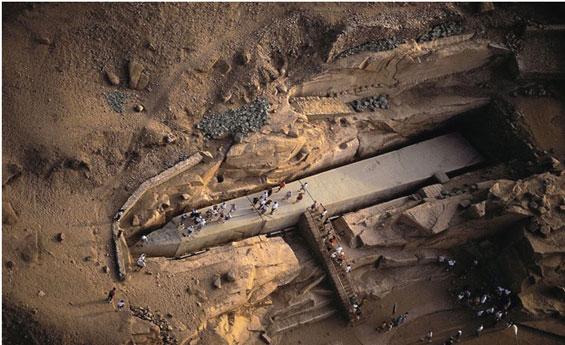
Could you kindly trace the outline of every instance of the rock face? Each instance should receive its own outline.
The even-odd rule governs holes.
[[[422,188],[418,193],[419,197],[405,197],[347,214],[334,222],[337,232],[344,231],[349,246],[359,250],[345,249],[353,265],[360,268],[356,273],[357,283],[369,293],[381,296],[391,289],[415,280],[425,280],[429,277],[443,277],[437,266],[428,264],[435,263],[439,255],[449,255],[449,251],[462,245],[503,233],[512,238],[507,247],[500,250],[499,257],[491,260],[500,264],[499,271],[518,294],[525,308],[533,314],[565,313],[564,304],[556,295],[544,293],[550,287],[557,288],[565,283],[562,272],[565,267],[565,214],[560,207],[564,204],[565,176],[545,173],[521,180],[506,180],[482,181],[479,174],[463,175],[443,185],[433,185]],[[380,284],[369,283],[378,276]]]
[[[176,311],[172,309],[166,310],[174,313],[176,319],[188,318],[185,313],[189,314],[194,325],[203,325],[199,329],[201,339],[211,336],[209,332],[214,333],[215,344],[231,344],[242,343],[249,334],[248,329],[261,328],[260,321],[248,315],[262,315],[266,310],[257,311],[254,305],[265,300],[278,287],[288,283],[300,274],[300,265],[292,249],[280,238],[269,238],[258,236],[213,249],[207,252],[184,260],[169,260],[162,258],[150,258],[147,262],[149,268],[158,272],[162,275],[173,275],[178,282],[173,283],[176,290],[179,284],[188,284],[183,300],[183,305],[194,306],[195,310],[188,310],[184,307]],[[195,335],[191,333],[175,333],[180,343]],[[152,310],[163,309],[163,304],[155,300],[155,306],[150,306]],[[214,283],[221,280],[221,289]],[[198,327],[191,327],[191,332]]]

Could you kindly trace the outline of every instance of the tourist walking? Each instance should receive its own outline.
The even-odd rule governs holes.
[[[120,300],[117,304],[117,307],[116,312],[121,311],[125,305],[125,301],[124,300]]]
[[[274,202],[272,206],[271,205],[271,210],[270,214],[272,215],[277,209],[279,206],[278,202]]]
[[[116,294],[116,287],[113,287],[109,292],[107,297],[106,302],[111,303],[113,299]]]
[[[422,339],[420,339],[420,341],[424,341],[428,343],[431,343],[432,342],[433,332],[431,331],[429,331],[426,336]]]
[[[235,204],[233,203],[232,203],[230,208],[229,213],[234,213],[237,209]]]
[[[145,267],[146,267],[146,261],[145,263],[146,254],[141,254],[136,263],[137,267],[137,271],[139,271]]]
[[[300,187],[299,192],[306,192],[308,187],[308,183],[306,182],[302,183],[301,184],[301,189]]]
[[[147,236],[146,235],[142,235],[144,236],[141,236],[141,241],[143,246],[144,245],[148,244],[149,241]]]
[[[475,332],[476,337],[477,336],[481,336],[480,335],[484,328],[483,325],[480,325]]]
[[[279,183],[279,188],[277,192],[277,193],[281,191],[284,187],[285,189],[286,183],[284,180]]]
[[[460,342],[460,340],[462,337],[463,332],[462,331],[460,328],[458,331],[457,329],[457,332],[455,336],[455,340],[458,342]]]
[[[295,204],[299,202],[303,199],[304,195],[304,193],[300,192],[297,197],[295,202],[293,203]]]
[[[222,202],[220,205],[220,210],[222,211],[226,210],[227,206],[225,202]]]
[[[285,201],[290,199],[292,197],[292,193],[291,191],[287,191],[287,193],[286,193],[284,198],[283,199],[284,201],[285,199]]]

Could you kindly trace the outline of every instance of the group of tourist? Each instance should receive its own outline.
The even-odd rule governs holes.
[[[381,332],[386,332],[390,331],[395,327],[399,326],[406,320],[408,316],[408,312],[406,312],[397,317],[392,317],[391,321],[384,320],[381,325],[376,329]]]
[[[113,300],[117,292],[117,291],[116,287],[113,287],[108,293],[107,297],[105,301],[108,303],[112,303]],[[116,306],[116,312],[120,311],[124,308],[125,304],[125,302],[122,298],[121,300],[119,300]]]
[[[463,285],[460,289],[450,291],[456,298],[457,303],[465,306],[475,311],[475,318],[485,320],[472,332],[476,336],[480,336],[486,325],[493,327],[502,320],[507,318],[507,312],[512,304],[511,291],[501,286],[493,286],[483,283],[481,287],[473,288],[467,284]],[[444,256],[438,256],[438,265],[446,268],[447,272],[455,269],[456,261],[453,259],[449,259]],[[468,274],[478,267],[479,261],[475,258],[469,267],[459,272],[459,279],[466,279]],[[451,345],[455,342],[459,342],[464,332],[460,328],[455,335],[449,337],[443,344],[446,345]],[[427,335],[419,340],[430,343],[432,340],[433,332],[429,331]],[[515,324],[509,318],[506,322],[506,327],[511,327]]]

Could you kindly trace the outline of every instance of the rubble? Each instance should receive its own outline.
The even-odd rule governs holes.
[[[386,39],[381,39],[374,41],[368,42],[363,44],[346,50],[337,55],[336,58],[343,58],[352,55],[357,54],[364,51],[368,51],[377,52],[382,51],[391,50],[395,48],[399,45],[405,42],[406,40],[394,37]]]
[[[367,110],[374,111],[378,109],[389,109],[388,95],[384,94],[380,94],[382,95],[367,97],[350,102],[349,105],[357,112],[361,112]]]
[[[197,128],[203,131],[208,138],[220,138],[228,133],[242,140],[244,136],[252,132],[256,131],[269,122],[269,117],[270,103],[265,99],[261,98],[248,105],[236,110],[230,110],[224,113],[215,113],[207,115],[203,118],[201,122],[196,125]]]
[[[125,102],[128,97],[126,94],[117,91],[113,91],[105,94],[108,103],[112,109],[113,110],[118,113],[122,114],[125,103]]]
[[[419,43],[431,41],[450,36],[458,35],[462,33],[462,28],[460,22],[451,21],[449,22],[443,23],[435,26],[429,31],[417,39]]]

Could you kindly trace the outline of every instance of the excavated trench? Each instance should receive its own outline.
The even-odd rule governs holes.
[[[401,144],[372,157],[382,157],[416,144],[435,140],[451,133],[460,133],[483,158],[482,161],[447,172],[448,178],[453,178],[467,172],[515,159],[525,161],[532,159],[536,154],[513,123],[512,116],[501,101],[494,101],[483,107],[454,116],[433,130],[422,133]],[[179,257],[232,241],[236,241],[250,236],[262,234],[280,234],[294,227],[293,221],[285,225],[266,226],[264,220],[257,230],[245,230],[254,226],[252,220],[247,219],[247,224],[239,225],[242,229],[234,230],[238,235],[231,237],[227,237],[220,232],[194,246],[189,245],[177,247],[172,245],[170,241],[183,241],[182,236],[171,240],[171,233],[178,231],[178,223],[173,228],[170,224],[179,222],[172,219],[166,227],[148,233],[151,245],[144,245],[137,241],[129,241],[131,253],[135,255],[142,253],[153,256]],[[352,212],[378,202],[384,202],[412,194],[422,187],[434,183],[438,177],[431,176],[424,180],[409,184],[401,188],[394,188],[368,203],[364,200],[349,205],[345,208],[336,207],[336,211],[332,212],[332,217],[337,217],[346,212]],[[372,158],[362,158],[357,154],[354,159],[321,171],[315,174],[330,173],[339,167],[345,167],[351,164]],[[216,178],[219,182],[223,181],[222,171],[218,171]],[[258,219],[263,218],[258,213],[250,215]],[[309,176],[301,177],[300,181],[308,181]],[[153,242],[162,243],[152,249]],[[402,175],[402,171],[393,171],[394,174]],[[250,201],[254,195],[250,195],[245,198]],[[200,232],[212,231],[205,228]],[[207,209],[200,209],[203,214]],[[288,215],[294,219],[295,215]],[[229,200],[224,201],[230,205]],[[162,231],[169,228],[168,232]]]

